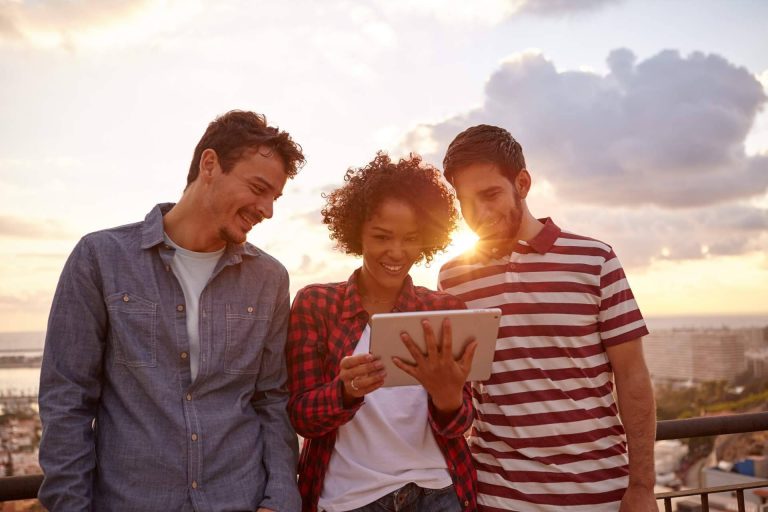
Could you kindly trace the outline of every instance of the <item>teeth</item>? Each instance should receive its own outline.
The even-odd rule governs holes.
[[[391,272],[399,272],[403,267],[403,265],[400,265],[396,266],[384,264],[380,264],[386,269]]]

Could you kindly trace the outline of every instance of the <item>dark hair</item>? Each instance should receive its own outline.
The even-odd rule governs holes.
[[[195,149],[187,178],[187,186],[193,182],[198,176],[201,156],[204,150],[209,148],[215,151],[221,164],[223,173],[230,172],[239,159],[249,150],[257,150],[261,147],[267,147],[281,158],[285,166],[287,177],[293,178],[305,161],[301,146],[293,141],[289,133],[280,130],[276,127],[268,126],[264,115],[249,111],[233,110],[218,117],[210,123]]]
[[[437,252],[444,250],[450,242],[450,234],[456,226],[458,216],[452,193],[442,179],[438,170],[427,164],[423,164],[420,157],[412,154],[394,164],[389,156],[380,151],[373,160],[364,167],[347,169],[344,179],[345,185],[323,196],[326,200],[326,206],[322,209],[323,223],[328,225],[331,240],[336,240],[338,248],[349,254],[362,256],[362,226],[365,221],[370,220],[385,199],[400,199],[413,208],[416,213],[423,245],[419,259],[424,258],[428,264]]]
[[[502,174],[512,183],[520,171],[525,168],[525,161],[521,145],[516,141],[508,131],[500,127],[489,125],[478,125],[469,128],[457,135],[450,144],[443,160],[444,177],[453,184],[453,173],[459,169],[477,163],[491,163],[497,165]]]

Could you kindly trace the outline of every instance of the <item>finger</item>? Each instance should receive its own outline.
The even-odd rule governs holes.
[[[400,336],[403,343],[413,359],[414,359],[415,363],[417,366],[422,364],[424,360],[424,355],[407,332],[402,332]]]
[[[416,367],[403,361],[397,357],[392,357],[393,363],[400,369],[418,380],[417,374]]]
[[[351,369],[357,366],[374,360],[374,356],[369,353],[363,353],[344,357],[340,360],[340,369]]]
[[[471,339],[467,345],[466,345],[460,360],[459,364],[461,368],[465,375],[468,375],[471,368],[472,362],[478,346],[477,340]]]
[[[386,375],[386,371],[382,369],[382,370],[367,375],[363,377],[356,377],[356,384],[362,394],[367,394],[380,387],[384,382]]]
[[[439,349],[431,323],[427,320],[423,320],[422,323],[426,348],[426,353],[427,357],[432,358],[436,358],[438,355]]]
[[[443,354],[443,357],[449,357],[453,360],[452,347],[452,328],[451,323],[449,318],[444,318],[442,326],[442,334],[440,342],[441,344],[440,349]]]

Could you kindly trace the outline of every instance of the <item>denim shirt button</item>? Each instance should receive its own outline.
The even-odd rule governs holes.
[[[193,433],[191,436],[191,440],[193,441],[197,441],[198,439],[198,437],[196,433]]]
[[[182,360],[187,359],[188,355],[188,353],[186,352],[181,352],[180,356]]]
[[[254,309],[252,306],[250,306],[247,308],[247,312],[249,313],[253,313]]]
[[[122,300],[125,302],[129,302],[130,300],[129,296],[127,295],[129,294],[124,294]]]
[[[188,393],[187,395],[186,393],[186,397],[185,397],[187,401],[191,401],[192,399],[192,395]]]
[[[191,486],[193,489],[197,489],[198,485],[196,481],[192,481]]]
[[[179,303],[176,308],[178,312],[183,312],[184,310],[184,305],[180,304]]]

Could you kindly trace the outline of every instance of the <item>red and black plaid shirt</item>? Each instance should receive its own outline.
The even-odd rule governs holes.
[[[305,438],[299,462],[299,487],[303,501],[303,512],[316,512],[325,476],[334,447],[338,428],[352,419],[364,400],[359,398],[349,409],[343,406],[342,382],[338,377],[340,359],[352,354],[370,317],[362,305],[358,287],[358,270],[345,282],[307,286],[298,292],[292,305],[287,346],[286,350],[290,393],[288,409],[291,420],[297,432]],[[474,415],[469,384],[464,386],[464,402],[454,417],[440,420],[433,404],[429,401],[429,422],[438,445],[444,456],[460,502],[466,512],[476,510],[476,473],[472,464],[470,452],[463,434],[471,426]],[[464,309],[466,305],[452,295],[414,286],[410,277],[407,277],[393,311],[416,311]]]

